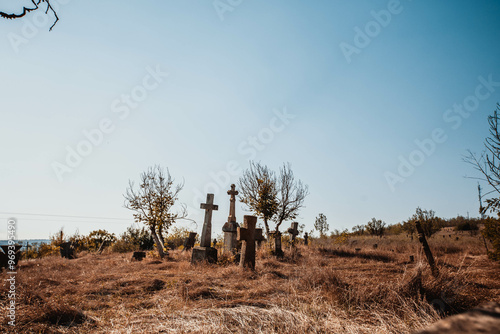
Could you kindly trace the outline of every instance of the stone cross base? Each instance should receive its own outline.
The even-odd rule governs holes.
[[[216,249],[212,247],[194,247],[192,251],[192,256],[191,263],[195,263],[203,261],[206,261],[210,263],[217,263],[217,249]]]
[[[224,251],[225,253],[229,253],[236,254],[238,246],[237,235],[237,229],[239,226],[239,224],[235,222],[229,222],[225,223],[222,229],[224,233]]]

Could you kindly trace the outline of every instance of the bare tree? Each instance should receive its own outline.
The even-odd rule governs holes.
[[[485,181],[494,189],[488,193],[495,192],[500,196],[500,139],[499,118],[498,111],[500,111],[500,104],[497,103],[497,108],[493,113],[493,115],[488,116],[489,130],[490,136],[485,139],[485,143],[486,150],[478,156],[470,151],[468,156],[464,158],[465,161],[471,164],[482,174],[484,178],[476,178]],[[489,210],[500,213],[500,198],[486,199],[487,206],[480,208],[481,214]]]
[[[309,194],[308,190],[308,186],[303,184],[301,180],[295,180],[293,172],[289,163],[282,166],[277,184],[279,196],[278,201],[278,210],[273,219],[276,224],[275,230],[278,234],[280,225],[285,221],[293,220],[297,218],[299,210],[303,207],[305,197]]]
[[[263,219],[267,237],[269,237],[269,222],[277,212],[278,208],[278,202],[277,197],[278,193],[275,173],[267,167],[255,162],[251,161],[249,169],[245,170],[239,180],[238,185],[240,189],[240,201],[245,204],[259,217]]]
[[[31,0],[33,4],[33,7],[23,7],[22,12],[20,13],[8,13],[4,11],[0,10],[0,17],[7,19],[16,19],[24,17],[29,13],[37,10],[41,8],[41,3],[45,3],[46,5],[45,10],[45,14],[46,14],[50,11],[54,14],[55,18],[55,20],[52,26],[50,27],[49,31],[53,30],[52,29],[58,21],[59,19],[56,12],[52,6],[50,2],[50,0]]]
[[[279,177],[276,177],[274,172],[267,167],[255,162],[250,162],[250,168],[244,172],[239,181],[239,186],[241,190],[240,197],[240,201],[244,203],[256,214],[264,220],[267,236],[274,235],[275,245],[275,252],[278,257],[282,255],[279,227],[285,221],[296,219],[299,211],[303,206],[304,199],[308,194],[308,187],[299,180],[295,180],[290,164],[284,164],[279,172]],[[271,219],[275,224],[275,229],[273,233],[270,232],[269,223]]]
[[[125,194],[125,207],[136,212],[134,215],[136,222],[141,222],[148,226],[152,236],[156,244],[158,252],[161,258],[165,257],[162,233],[167,230],[175,219],[186,216],[185,207],[181,214],[172,213],[171,210],[177,199],[179,193],[183,187],[183,184],[179,184],[174,187],[173,181],[167,168],[166,174],[160,166],[153,166],[141,174],[139,188],[134,191],[134,184],[131,180]]]

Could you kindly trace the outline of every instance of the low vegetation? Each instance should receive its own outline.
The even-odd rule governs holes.
[[[285,256],[279,260],[272,256],[267,245],[258,250],[256,271],[241,270],[229,257],[221,256],[218,265],[190,265],[190,253],[180,249],[170,250],[163,260],[155,252],[149,252],[144,262],[130,261],[131,253],[113,253],[113,246],[107,248],[100,254],[94,251],[81,251],[75,260],[64,259],[57,255],[21,261],[18,269],[16,329],[12,331],[5,319],[0,325],[0,332],[47,333],[236,333],[320,333],[335,332],[358,333],[407,333],[425,326],[444,316],[469,309],[485,301],[500,301],[500,265],[487,258],[482,236],[446,228],[434,234],[428,241],[440,268],[440,275],[435,278],[431,274],[417,240],[403,234],[378,236],[356,235],[314,239],[308,247],[299,244],[297,252],[291,253],[284,242]],[[6,300],[7,285],[2,279],[0,298]]]

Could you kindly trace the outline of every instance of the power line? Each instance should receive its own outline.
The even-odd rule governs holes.
[[[56,220],[48,219],[28,218],[20,218],[19,220],[41,221],[45,221],[57,223],[64,223],[68,222],[77,223],[89,223],[110,224],[122,224],[125,222],[129,222],[132,220],[114,221],[97,221],[99,220],[91,221],[87,221],[81,220],[77,221],[73,220]],[[8,219],[13,217],[0,217],[0,219]]]
[[[126,220],[126,218],[122,218],[102,217],[80,216],[61,215],[45,214],[25,213],[2,212],[1,212],[0,213],[0,214],[15,215],[21,215],[40,216],[56,217],[69,218],[78,218],[97,219],[117,220]]]

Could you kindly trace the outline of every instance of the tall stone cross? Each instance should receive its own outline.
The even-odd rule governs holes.
[[[235,190],[235,184],[231,184],[231,189],[227,191],[227,194],[231,196],[230,199],[230,210],[228,220],[228,222],[236,222],[235,208],[235,204],[236,200],[235,196],[239,194],[239,192]]]
[[[257,217],[248,215],[244,215],[244,220],[243,227],[237,227],[237,240],[242,242],[241,254],[240,263],[240,267],[248,267],[255,270],[255,229]]]
[[[205,215],[200,244],[201,247],[211,247],[211,232],[212,212],[213,210],[218,211],[218,205],[213,204],[214,194],[207,194],[207,203],[201,203],[200,208],[205,210]]]

